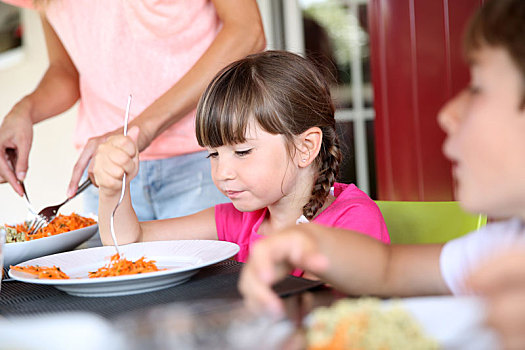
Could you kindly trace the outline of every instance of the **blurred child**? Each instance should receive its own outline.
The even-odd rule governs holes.
[[[228,66],[215,77],[202,96],[197,109],[196,132],[199,144],[208,150],[211,163],[213,180],[218,189],[231,199],[231,203],[218,205],[189,216],[156,221],[138,222],[131,204],[128,190],[115,216],[115,228],[120,245],[140,241],[186,239],[218,239],[236,243],[241,247],[236,260],[245,262],[254,241],[292,224],[311,221],[327,226],[354,230],[388,244],[389,238],[381,213],[375,203],[364,193],[354,186],[335,183],[341,159],[341,154],[335,129],[334,108],[328,85],[312,63],[299,56],[288,52],[269,51],[247,57]],[[113,136],[97,150],[94,163],[95,180],[100,188],[99,223],[103,244],[112,244],[109,228],[109,217],[119,198],[124,173],[128,174],[127,182],[138,173],[137,128],[130,128],[129,137]]]
[[[439,115],[439,123],[447,134],[443,152],[454,163],[453,172],[457,182],[457,198],[465,209],[475,213],[481,212],[505,221],[492,223],[478,231],[443,244],[423,245],[386,245],[362,235],[351,234],[344,230],[317,226],[311,224],[288,228],[255,246],[250,259],[241,276],[240,290],[252,308],[268,307],[278,313],[282,311],[282,303],[269,287],[293,266],[312,272],[342,291],[355,295],[368,294],[384,296],[404,296],[472,293],[475,286],[488,286],[478,277],[467,284],[468,276],[483,262],[504,250],[525,244],[525,51],[525,0],[488,0],[472,19],[465,40],[467,54],[471,70],[471,85],[445,105]],[[493,273],[488,276],[490,281],[496,280]],[[525,298],[521,297],[522,305],[525,310]],[[525,282],[520,289],[525,293]]]

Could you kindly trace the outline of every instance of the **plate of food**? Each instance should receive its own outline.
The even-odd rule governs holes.
[[[437,296],[439,297],[424,297],[383,300],[375,298],[343,299],[337,301],[329,307],[318,308],[308,315],[306,322],[308,350],[332,349],[336,344],[345,345],[341,348],[351,349],[356,348],[365,350],[370,349],[444,349],[487,350],[500,348],[496,334],[484,325],[484,305],[482,300],[476,297]]]
[[[51,285],[72,295],[94,297],[127,295],[159,290],[180,284],[185,282],[203,267],[211,265],[227,259],[238,253],[240,246],[229,242],[209,240],[183,240],[179,241],[160,241],[135,243],[119,246],[120,256],[116,255],[115,246],[98,247],[65,252],[51,255],[30,260],[12,267],[9,272],[10,277],[16,280],[28,283]]]
[[[73,213],[69,215],[58,215],[51,223],[34,234],[28,236],[27,231],[28,222],[14,225],[6,225],[2,226],[6,229],[6,243],[4,247],[4,266],[14,265],[23,261],[47,255],[66,251],[74,248],[88,239],[99,229],[94,219],[84,217]]]

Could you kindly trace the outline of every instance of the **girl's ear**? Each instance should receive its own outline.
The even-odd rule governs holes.
[[[306,167],[312,163],[319,153],[322,142],[322,138],[323,134],[321,129],[318,127],[311,127],[305,131],[298,137],[297,144],[297,148],[298,152],[296,154],[297,159],[297,163],[299,167]]]

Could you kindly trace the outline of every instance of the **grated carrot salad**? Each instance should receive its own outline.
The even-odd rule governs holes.
[[[55,266],[51,267],[40,266],[36,265],[37,266],[10,266],[10,269],[23,272],[29,273],[35,275],[40,279],[69,279],[69,276],[63,272],[60,268]]]
[[[100,268],[94,272],[89,272],[89,278],[105,277],[136,274],[159,271],[163,270],[165,269],[158,269],[154,260],[147,261],[142,257],[134,262],[126,259],[118,254],[111,256],[110,262],[106,265]]]
[[[166,270],[164,269],[158,269],[154,260],[147,261],[142,257],[134,262],[119,256],[119,254],[114,254],[111,258],[110,262],[96,271],[88,273],[89,278],[105,277],[125,275],[138,274]],[[57,266],[49,267],[35,265],[37,266],[11,266],[9,267],[14,270],[29,273],[35,275],[40,279],[68,279],[71,278]]]
[[[96,221],[90,218],[83,217],[73,212],[71,215],[64,215],[60,214],[45,227],[42,228],[35,233],[30,235],[29,232],[28,222],[26,222],[12,226],[6,225],[6,227],[10,227],[16,229],[20,233],[24,233],[24,240],[27,241],[37,239],[71,231],[90,226],[96,223]]]

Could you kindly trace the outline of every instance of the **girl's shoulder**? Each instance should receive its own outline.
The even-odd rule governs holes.
[[[374,207],[378,207],[375,203],[366,193],[359,189],[356,185],[352,184],[334,183],[334,189],[333,193],[336,198],[336,202],[344,202],[348,201],[356,203],[360,203],[364,205]]]
[[[335,199],[324,211],[319,214],[317,221],[321,220],[322,221],[337,217],[341,218],[349,215],[370,217],[375,219],[381,217],[381,213],[376,203],[365,193],[359,189],[353,184],[349,184],[335,183],[333,193]]]

